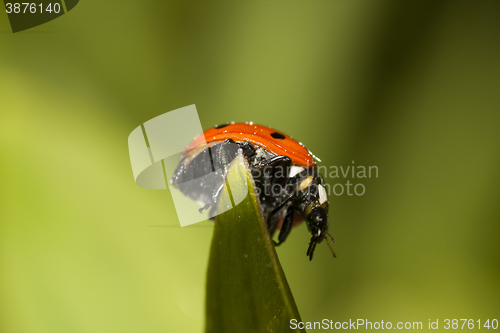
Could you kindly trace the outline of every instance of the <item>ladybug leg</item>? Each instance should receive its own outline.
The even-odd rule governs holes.
[[[204,204],[206,205],[198,210],[200,211],[198,212],[203,213],[203,211],[208,209],[210,208],[212,204],[211,203],[206,203],[208,204]]]
[[[278,243],[274,244],[277,246],[283,243],[286,239],[290,233],[293,225],[294,208],[291,206],[289,206],[286,212],[286,213],[278,238]]]
[[[279,205],[272,210],[269,214],[267,218],[267,223],[268,229],[272,238],[273,235],[277,227],[279,220],[279,215],[276,214],[288,203],[295,196],[293,195],[292,195],[287,198]],[[285,221],[283,222],[282,231],[284,225]],[[292,224],[293,222],[293,213],[292,215]],[[281,233],[280,231],[280,235],[281,237]],[[288,214],[288,209],[287,212]]]
[[[310,260],[311,261],[313,257],[314,252],[317,244],[317,240],[316,240],[313,238],[312,238],[309,245],[307,252],[307,256],[309,256]]]
[[[279,222],[279,215],[275,214],[275,215],[268,219],[268,228],[271,239],[273,238],[275,232]]]

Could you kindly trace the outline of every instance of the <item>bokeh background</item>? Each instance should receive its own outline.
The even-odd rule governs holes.
[[[458,318],[500,319],[500,1],[276,1],[232,2],[82,1],[68,14],[36,28],[12,35],[6,14],[0,14],[0,331],[8,333],[75,332],[199,332],[203,331],[204,285],[212,228],[208,222],[180,229],[169,191],[139,189],[133,181],[126,138],[135,127],[157,115],[195,103],[204,128],[230,121],[252,121],[276,128],[302,141],[328,166],[378,166],[379,178],[349,180],[366,186],[365,196],[331,196],[330,213],[337,257],[334,261],[326,246],[319,247],[312,263],[305,255],[309,238],[304,224],[296,228],[278,253],[304,321],[366,319],[373,321],[422,321]],[[327,178],[330,185],[347,180]]]

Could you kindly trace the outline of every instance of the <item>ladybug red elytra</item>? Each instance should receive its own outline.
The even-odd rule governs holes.
[[[205,206],[199,210],[210,209],[210,216],[215,216],[215,212],[228,167],[240,151],[248,163],[256,186],[255,191],[259,198],[260,203],[271,237],[277,229],[280,229],[277,245],[283,243],[289,234],[293,225],[305,220],[309,231],[312,235],[307,253],[311,261],[317,244],[327,237],[329,222],[328,211],[329,203],[322,176],[318,173],[314,155],[299,142],[288,136],[267,126],[250,123],[230,123],[216,126],[206,131],[193,140],[183,153],[179,164],[171,180],[171,184],[187,196]],[[210,180],[195,181],[210,173],[216,175]]]

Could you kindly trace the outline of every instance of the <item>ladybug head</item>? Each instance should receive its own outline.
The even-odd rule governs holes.
[[[317,206],[311,210],[307,217],[308,228],[312,235],[307,254],[312,261],[313,254],[317,244],[322,243],[323,239],[327,237],[328,233],[329,219],[327,211],[322,206]]]

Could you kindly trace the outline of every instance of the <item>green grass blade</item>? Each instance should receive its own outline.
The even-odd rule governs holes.
[[[217,216],[215,224],[207,276],[206,315],[206,333],[283,332],[306,332],[302,330],[291,330],[290,319],[301,320],[290,289],[271,240],[264,226],[253,190],[252,181],[243,158],[240,155],[232,165],[227,178],[227,186],[224,191],[219,207],[230,205],[234,198],[246,193],[248,184],[248,194],[243,201],[233,208]]]

